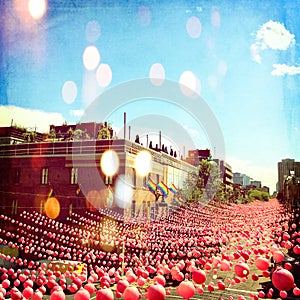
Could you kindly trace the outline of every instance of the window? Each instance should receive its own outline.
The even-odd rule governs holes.
[[[48,168],[42,168],[41,179],[41,184],[44,184],[42,185],[48,184]]]
[[[71,184],[78,184],[78,168],[72,168],[71,173]]]
[[[111,185],[112,183],[112,176],[107,176],[106,174],[105,179],[105,184],[107,185]]]
[[[15,184],[19,184],[20,182],[20,168],[16,168],[15,170],[14,177],[14,182]]]

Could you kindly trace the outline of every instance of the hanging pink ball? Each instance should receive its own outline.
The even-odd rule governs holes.
[[[186,280],[182,282],[181,282],[177,288],[176,289],[178,295],[185,299],[188,299],[192,297],[195,293],[195,288],[194,284],[190,281]]]
[[[117,283],[116,288],[116,290],[121,293],[123,294],[123,293],[128,286],[130,285],[128,281],[126,279],[122,279]]]
[[[280,291],[287,291],[293,288],[294,286],[294,278],[291,272],[285,269],[279,268],[275,270],[272,275],[272,282],[275,287],[276,288]]]
[[[153,278],[154,283],[157,283],[163,286],[165,286],[166,282],[165,277],[162,275],[158,275]]]
[[[114,295],[111,289],[107,288],[101,288],[101,289],[97,291],[96,296],[96,300],[112,300],[114,299]]]
[[[247,277],[249,275],[250,271],[248,264],[247,264],[244,262],[238,262],[234,267],[235,274],[239,277]]]
[[[65,299],[65,295],[63,291],[61,290],[57,290],[53,292],[50,297],[50,300],[63,300]]]
[[[23,290],[22,294],[25,299],[28,299],[32,297],[33,293],[33,289],[29,286],[28,286]]]
[[[231,270],[231,266],[230,262],[226,260],[222,260],[220,263],[220,270],[223,271],[229,271]]]
[[[203,270],[199,269],[197,270],[196,270],[192,273],[192,277],[193,281],[197,284],[201,284],[205,282],[206,280],[206,274]]]
[[[259,270],[264,271],[268,269],[269,267],[269,263],[268,259],[267,259],[263,257],[258,257],[256,260],[256,266]]]
[[[128,286],[124,291],[123,295],[124,299],[125,300],[139,300],[141,297],[141,295],[139,291],[136,287],[132,286]]]
[[[43,293],[42,295],[41,291],[38,290],[33,294],[31,299],[34,300],[39,300],[43,298]]]
[[[273,252],[273,257],[276,263],[277,262],[282,262],[284,259],[284,253],[282,251],[278,250],[277,250]]]
[[[74,296],[74,300],[89,300],[90,298],[90,293],[85,289],[82,289],[78,290]]]
[[[159,284],[153,284],[148,288],[147,293],[147,298],[150,300],[164,300],[166,295],[166,292],[163,286]]]
[[[91,296],[96,290],[95,286],[91,283],[87,283],[84,287],[84,289],[88,291]]]

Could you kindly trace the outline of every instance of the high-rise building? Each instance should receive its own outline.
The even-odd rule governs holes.
[[[295,161],[295,159],[291,159],[287,158],[288,159],[282,159],[282,161],[280,162],[278,162],[278,192],[282,192],[283,191],[283,187],[284,181],[289,175],[294,174],[298,181],[299,179],[300,181],[300,162]]]
[[[249,176],[245,174],[241,174],[241,173],[236,172],[234,173],[233,174],[233,183],[235,184],[239,184],[243,187],[245,187],[249,185],[251,180]]]

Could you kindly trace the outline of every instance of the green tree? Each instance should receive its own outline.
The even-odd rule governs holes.
[[[197,171],[193,173],[188,175],[187,179],[185,180],[183,188],[180,192],[180,196],[188,202],[206,202],[214,198],[217,193],[222,193],[222,181],[220,169],[216,163],[212,161],[202,160],[199,164]]]

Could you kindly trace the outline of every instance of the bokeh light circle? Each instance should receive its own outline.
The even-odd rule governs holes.
[[[91,21],[89,21],[86,26],[86,37],[87,41],[93,43],[97,41],[100,37],[101,33],[101,28],[99,22],[95,20]]]
[[[65,103],[69,104],[73,103],[77,96],[77,85],[72,81],[66,81],[63,86],[62,91],[62,96]]]
[[[152,157],[150,153],[148,151],[144,150],[145,151],[141,151],[136,155],[135,160],[135,167],[136,173],[140,175],[141,176],[145,176],[149,174],[151,172],[152,168]]]
[[[119,166],[119,158],[116,152],[112,150],[108,150],[104,152],[101,158],[100,165],[102,170],[104,174],[108,176],[112,176],[116,174],[118,170]]]
[[[84,66],[88,71],[92,71],[96,69],[100,61],[100,54],[98,50],[95,46],[89,46],[85,48],[83,55],[83,62]]]
[[[100,87],[105,87],[109,85],[111,83],[112,79],[112,71],[109,65],[107,64],[100,64],[97,70],[96,75],[97,83],[98,83]]]
[[[156,63],[152,65],[149,72],[149,77],[153,85],[158,86],[162,85],[165,79],[165,70],[162,64],[158,63]]]
[[[132,179],[128,176],[124,175],[120,175],[117,180],[116,182],[115,189],[115,202],[118,207],[125,209],[130,208],[132,203],[134,192],[133,188],[130,183]]]
[[[46,0],[29,0],[28,5],[29,12],[33,19],[39,19],[43,17],[45,13],[47,8],[47,4]]]
[[[186,24],[186,28],[187,32],[188,33],[190,37],[195,39],[200,37],[202,29],[202,25],[198,17],[193,16],[189,18]]]
[[[195,96],[200,93],[201,88],[199,79],[196,76],[192,71],[186,70],[181,75],[179,81],[180,88],[182,93],[186,96],[192,97]]]

